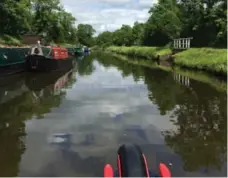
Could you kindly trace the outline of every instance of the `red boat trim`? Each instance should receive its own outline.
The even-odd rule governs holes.
[[[106,164],[104,168],[104,177],[109,177],[113,178],[114,176],[114,172],[112,166],[110,164]]]
[[[150,177],[149,170],[146,158],[144,154],[142,154],[145,166],[146,170],[147,177],[149,178]]]
[[[169,177],[170,178],[171,177],[171,173],[169,169],[165,164],[161,163],[160,162],[159,167],[161,177]]]
[[[68,50],[66,48],[60,47],[52,47],[52,54],[54,59],[57,60],[63,60],[68,58]]]
[[[121,167],[120,156],[118,155],[117,159],[117,163],[119,175],[119,177],[122,177],[122,173],[120,172],[122,172]]]

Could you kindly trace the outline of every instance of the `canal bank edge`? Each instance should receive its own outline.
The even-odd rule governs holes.
[[[173,72],[189,78],[195,80],[208,84],[215,88],[218,91],[226,92],[227,85],[226,81],[220,80],[218,80],[218,78],[212,75],[206,73],[202,71],[194,71],[186,69],[181,68],[178,66],[176,66],[173,68],[161,65],[157,65],[154,61],[136,58],[133,59],[135,60],[129,60],[129,58],[125,55],[118,54],[116,53],[108,52],[102,53],[104,52],[98,52],[98,51],[91,54],[101,53],[98,55],[105,55],[106,58],[108,54],[114,57],[119,60],[121,60],[128,63],[140,66],[151,68],[159,68],[162,70],[170,72]]]
[[[204,48],[191,48],[187,50],[183,51],[177,53],[172,55],[172,51],[170,48],[166,47],[144,47],[134,46],[130,47],[120,46],[111,46],[104,49],[107,51],[114,52],[120,54],[129,56],[133,57],[149,59],[156,60],[170,60],[172,61],[174,65],[176,65],[187,68],[206,71],[216,75],[227,76],[227,49]]]

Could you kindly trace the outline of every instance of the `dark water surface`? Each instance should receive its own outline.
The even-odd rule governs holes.
[[[109,163],[116,165],[116,151],[121,143],[135,143],[139,144],[147,157],[151,169],[155,170],[160,162],[166,163],[171,169],[173,176],[226,176],[227,170],[227,145],[226,141],[227,121],[227,102],[226,91],[215,88],[208,84],[156,68],[152,69],[138,66],[107,56],[96,56],[91,55],[79,61],[74,70],[63,73],[56,72],[51,74],[33,75],[24,74],[1,80],[0,93],[0,176],[102,176],[104,164]]]

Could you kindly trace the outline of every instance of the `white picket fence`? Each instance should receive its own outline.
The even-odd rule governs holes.
[[[190,43],[193,38],[191,37],[187,37],[189,38],[184,38],[174,39],[173,41],[173,45],[174,49],[186,49],[190,48]]]

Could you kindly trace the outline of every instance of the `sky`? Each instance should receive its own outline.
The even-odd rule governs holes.
[[[109,31],[113,31],[119,28],[124,24],[133,25],[135,21],[141,22],[145,22],[149,17],[148,10],[153,4],[157,2],[157,0],[61,0],[61,3],[67,11],[71,13],[77,20],[76,24],[82,23],[87,24],[91,24],[96,31],[97,34],[107,30]]]

